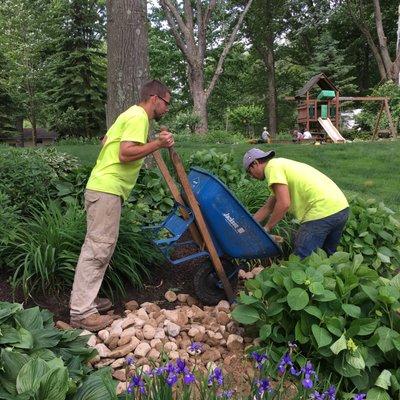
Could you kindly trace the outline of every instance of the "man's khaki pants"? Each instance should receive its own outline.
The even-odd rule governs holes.
[[[115,248],[118,237],[121,212],[121,198],[116,195],[91,190],[87,189],[85,193],[85,207],[87,215],[87,231],[84,243],[82,247],[75,273],[74,281],[71,295],[70,310],[71,316],[85,318],[92,314],[97,312],[95,300],[98,294],[105,273]]]

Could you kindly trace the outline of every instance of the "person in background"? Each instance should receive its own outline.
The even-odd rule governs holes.
[[[149,124],[150,120],[158,120],[167,112],[171,97],[170,90],[163,84],[155,79],[143,85],[140,95],[140,101],[138,105],[134,105],[120,115],[108,131],[102,142],[102,147],[95,166],[92,171],[86,187],[85,196],[85,207],[87,215],[87,231],[75,272],[70,304],[70,325],[75,328],[80,328],[92,331],[98,331],[111,324],[113,318],[108,315],[100,315],[113,307],[111,301],[105,298],[99,298],[98,294],[106,271],[116,245],[118,237],[122,203],[127,200],[135,184],[141,167],[146,156],[159,149],[173,147],[174,141],[172,134],[165,130],[161,131],[155,140],[148,141]]]
[[[312,139],[312,135],[310,131],[306,130],[303,133],[302,141],[303,140],[307,140]]]
[[[268,133],[266,126],[265,128],[264,126],[263,131],[261,135],[261,143],[269,143],[267,144],[271,143],[270,135],[269,132]]]
[[[349,215],[349,207],[346,197],[336,184],[328,177],[316,169],[307,164],[284,158],[274,158],[276,152],[272,151],[265,152],[255,147],[246,152],[243,158],[243,167],[254,179],[265,180],[272,193],[265,203],[254,215],[254,219],[261,223],[266,221],[265,230],[270,233],[277,223],[283,219],[289,211],[301,224],[296,234],[293,252],[301,258],[305,258],[318,248],[322,248],[329,256],[335,252]]]

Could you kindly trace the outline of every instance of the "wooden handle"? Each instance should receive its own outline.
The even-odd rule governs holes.
[[[229,281],[226,275],[220,259],[214,245],[201,211],[193,192],[184,167],[180,157],[173,147],[169,148],[169,153],[174,167],[183,189],[188,199],[189,205],[193,212],[200,233],[204,240],[206,248],[210,255],[210,258],[219,278],[222,282],[225,293],[230,303],[234,301],[235,297]]]

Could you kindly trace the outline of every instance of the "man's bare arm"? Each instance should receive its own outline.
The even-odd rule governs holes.
[[[273,227],[280,221],[283,219],[290,207],[291,203],[290,195],[289,190],[287,185],[283,184],[273,184],[272,187],[276,200],[275,206],[267,223],[265,227],[269,233]]]
[[[138,160],[143,158],[157,150],[161,148],[168,148],[174,146],[174,141],[173,137],[171,133],[166,131],[162,131],[156,139],[147,143],[143,144],[135,142],[128,141],[124,141],[120,143],[120,147],[119,158],[121,163],[124,163]]]

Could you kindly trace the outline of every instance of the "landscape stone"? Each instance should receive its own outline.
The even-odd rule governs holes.
[[[135,350],[140,344],[140,340],[135,337],[132,337],[130,343],[120,347],[118,347],[109,354],[109,357],[118,358],[123,357],[127,355],[131,352]]]
[[[135,348],[134,355],[137,357],[146,357],[146,356],[151,349],[150,344],[146,342],[142,342]]]
[[[175,302],[177,300],[177,296],[176,293],[170,290],[166,292],[164,296],[167,301],[170,302]]]

